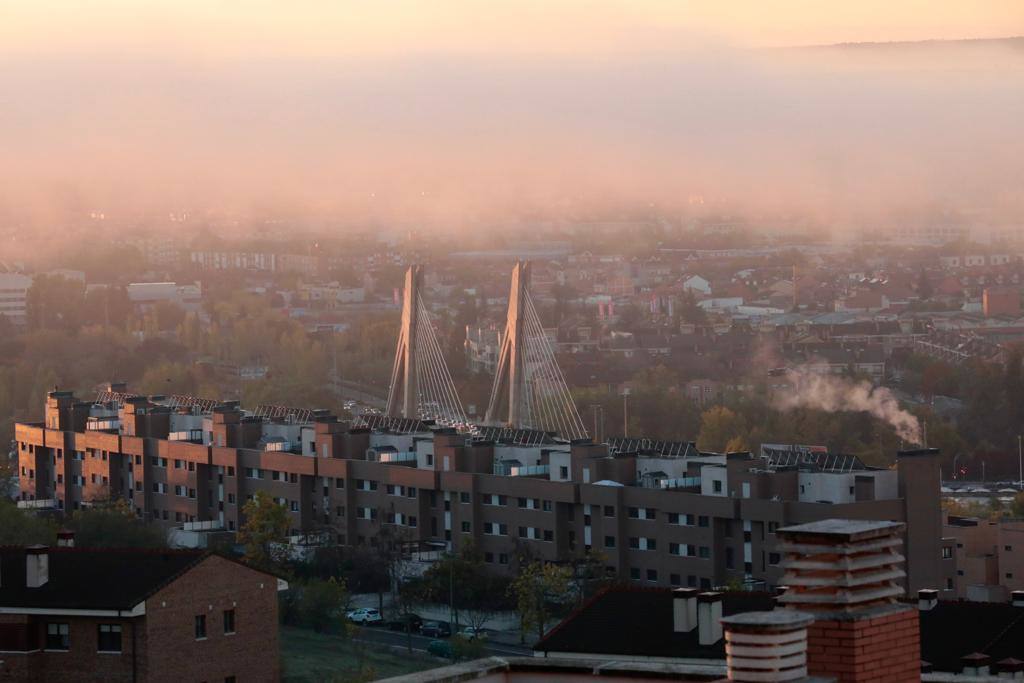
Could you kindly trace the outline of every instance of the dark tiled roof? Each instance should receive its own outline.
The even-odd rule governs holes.
[[[974,653],[988,655],[994,662],[1008,658],[1024,659],[1024,609],[1007,603],[987,603],[960,601],[938,602],[933,609],[920,612],[921,644],[921,658],[931,663],[935,670],[960,672],[962,657]]]
[[[40,608],[128,610],[197,564],[209,554],[204,551],[179,550],[49,548],[49,581],[40,588],[26,588],[26,553],[24,548],[0,547],[0,608]]]
[[[597,594],[568,617],[535,646],[535,650],[554,653],[565,652],[635,656],[725,659],[724,640],[710,646],[700,646],[696,629],[688,633],[676,633],[673,629],[672,590],[665,588],[644,588],[629,586],[614,586]],[[723,616],[744,612],[774,609],[774,598],[769,593],[729,592],[723,594]]]

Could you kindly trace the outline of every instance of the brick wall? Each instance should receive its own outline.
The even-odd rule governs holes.
[[[867,615],[852,619],[820,619],[808,628],[808,674],[835,677],[839,683],[895,683],[920,681],[920,652],[919,615],[916,608],[898,607],[896,611],[873,617]]]
[[[279,662],[277,582],[275,578],[216,556],[211,556],[147,600],[146,632],[150,644],[146,666],[146,680],[190,681],[221,681],[233,675],[240,681],[278,681],[280,676]],[[224,634],[223,612],[234,609],[236,633]],[[206,640],[195,639],[195,618],[198,614],[206,617]]]

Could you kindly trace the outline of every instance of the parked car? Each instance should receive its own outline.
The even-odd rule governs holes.
[[[467,626],[459,631],[458,635],[467,640],[473,640],[485,637],[484,631],[471,626]]]
[[[436,656],[451,659],[454,657],[452,645],[446,641],[440,640],[431,640],[427,646],[427,652]]]
[[[442,621],[426,621],[421,624],[420,633],[424,636],[438,638],[445,638],[450,637],[452,633],[450,623]]]
[[[423,624],[423,619],[418,615],[411,613],[401,615],[388,622],[387,626],[390,630],[406,632],[407,630],[415,633],[420,631]]]
[[[382,623],[382,617],[379,611],[373,608],[360,608],[347,613],[348,620],[354,623],[367,624]]]

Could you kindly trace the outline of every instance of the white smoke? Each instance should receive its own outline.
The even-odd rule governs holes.
[[[819,374],[804,368],[799,368],[790,371],[788,377],[793,385],[791,392],[777,395],[775,402],[777,409],[788,410],[800,407],[812,408],[829,412],[848,411],[863,411],[891,425],[902,440],[911,444],[922,443],[921,427],[917,418],[899,406],[899,401],[889,389],[875,386],[867,380],[856,381],[846,378]]]

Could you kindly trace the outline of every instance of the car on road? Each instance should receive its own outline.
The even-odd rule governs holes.
[[[346,616],[348,620],[354,623],[367,624],[375,624],[383,621],[381,614],[377,609],[371,608],[360,608],[355,610],[348,612]]]
[[[433,655],[450,659],[454,658],[454,653],[452,645],[449,642],[441,640],[431,640],[427,646],[427,652]]]
[[[413,613],[399,615],[399,616],[387,623],[388,629],[395,631],[419,633],[424,620],[420,616]]]
[[[450,623],[442,621],[426,621],[422,623],[420,630],[421,635],[436,638],[445,638],[450,637],[452,633]]]
[[[459,631],[458,635],[467,640],[474,640],[485,637],[484,631],[475,627],[468,626]]]

